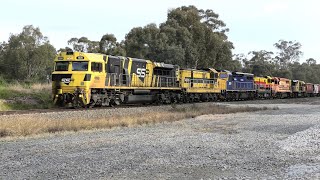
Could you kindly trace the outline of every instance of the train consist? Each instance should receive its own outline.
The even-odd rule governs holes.
[[[126,57],[113,56],[101,54],[77,52],[60,52],[54,60],[55,68],[52,77],[52,82],[53,100],[56,105],[67,107],[80,107],[109,106],[118,105],[126,103],[160,103],[167,104],[181,102],[185,103],[190,102],[225,100],[264,99],[277,98],[290,98],[319,96],[319,85],[308,83],[298,80],[291,80],[286,78],[265,76],[266,77],[257,77],[250,73],[234,72],[223,70],[217,70],[212,68],[202,69],[183,69],[176,65],[155,62],[148,60]]]

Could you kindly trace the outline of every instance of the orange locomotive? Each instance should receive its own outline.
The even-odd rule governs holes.
[[[273,77],[272,82],[273,82],[272,89],[273,93],[273,97],[280,98],[292,97],[291,96],[291,80],[286,78],[277,77]]]

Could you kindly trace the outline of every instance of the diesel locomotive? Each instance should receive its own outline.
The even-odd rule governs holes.
[[[169,64],[142,59],[128,57],[114,56],[102,54],[77,52],[68,51],[59,53],[54,60],[54,70],[52,74],[52,91],[54,104],[64,107],[76,107],[111,106],[123,104],[142,103],[159,103],[164,104],[224,100],[235,100],[265,98],[278,98],[293,97],[318,96],[319,85],[312,84],[297,80],[290,80],[285,78],[265,76],[266,77],[256,77],[251,73],[233,72],[225,70],[217,70],[213,68],[201,69],[183,69],[176,65]]]

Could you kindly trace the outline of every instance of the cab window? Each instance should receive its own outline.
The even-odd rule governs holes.
[[[98,72],[102,72],[102,63],[98,63],[92,62],[91,65],[91,71]]]
[[[88,71],[88,62],[82,62],[84,61],[80,62],[72,62],[72,71]]]
[[[253,80],[253,76],[247,76],[247,80]]]
[[[56,62],[55,71],[68,71],[68,68],[69,62]]]
[[[220,78],[227,78],[229,76],[227,74],[221,73],[220,74]]]

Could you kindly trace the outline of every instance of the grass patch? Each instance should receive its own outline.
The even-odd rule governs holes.
[[[21,117],[14,119],[8,119],[0,121],[0,137],[13,136],[27,136],[39,134],[49,133],[53,133],[69,131],[74,131],[100,129],[109,129],[115,127],[129,127],[146,124],[152,124],[164,122],[169,122],[176,121],[188,118],[192,118],[198,116],[208,114],[224,114],[242,112],[250,112],[262,110],[266,110],[269,109],[265,107],[259,108],[241,106],[243,107],[228,107],[220,105],[204,105],[206,106],[193,105],[188,107],[174,105],[171,110],[165,111],[158,111],[142,113],[138,113],[134,115],[118,116],[113,116],[105,118],[97,119],[62,119],[58,120],[48,119],[41,119],[26,117]]]
[[[52,107],[51,92],[51,84],[33,84],[31,85],[15,83],[13,84],[7,84],[4,86],[0,86],[0,109],[1,111],[12,110],[16,110],[37,109],[41,109],[48,108]]]

